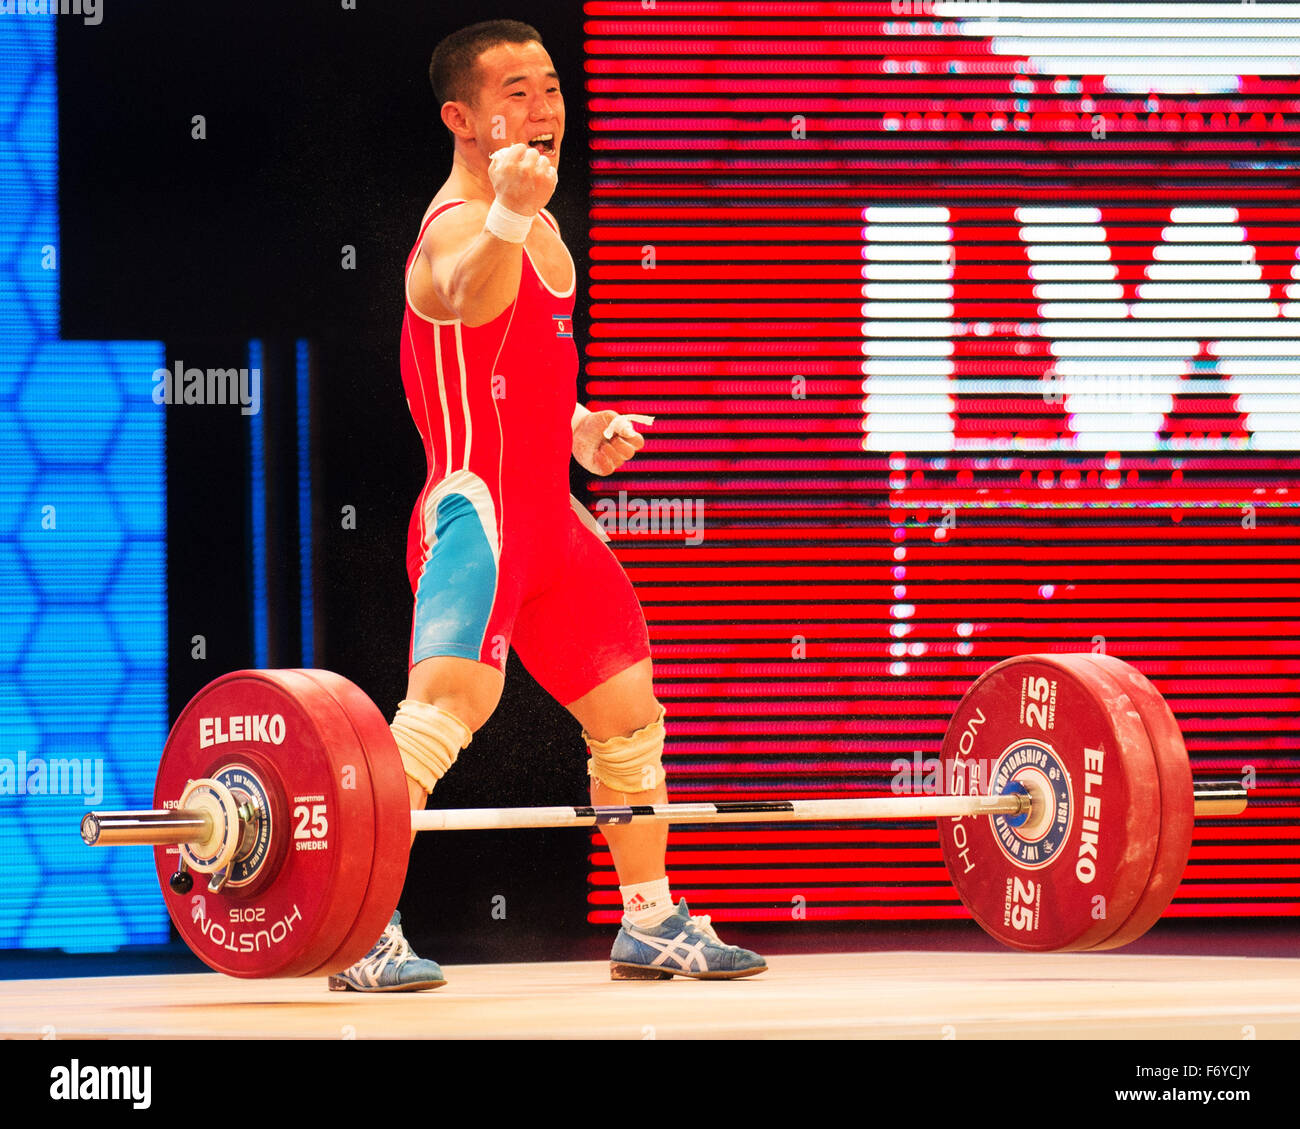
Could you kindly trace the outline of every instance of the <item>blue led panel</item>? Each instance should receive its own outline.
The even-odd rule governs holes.
[[[168,940],[169,930],[148,851],[91,851],[78,838],[79,817],[90,807],[127,808],[151,805],[153,776],[167,731],[166,568],[164,408],[152,403],[153,372],[165,363],[159,343],[60,340],[57,89],[53,19],[47,16],[0,16],[0,947],[93,952]]]

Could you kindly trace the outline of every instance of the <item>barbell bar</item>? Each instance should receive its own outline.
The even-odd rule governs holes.
[[[456,831],[593,827],[638,823],[683,824],[899,820],[1030,815],[1034,805],[1029,793],[1010,793],[994,796],[877,797],[824,800],[756,801],[619,806],[566,806],[429,810],[411,812],[411,831]],[[201,841],[212,835],[212,822],[205,811],[176,809],[88,813],[82,819],[81,834],[87,845],[173,845]],[[1248,791],[1236,781],[1208,781],[1197,784],[1194,793],[1194,815],[1205,817],[1241,814],[1248,803]]]

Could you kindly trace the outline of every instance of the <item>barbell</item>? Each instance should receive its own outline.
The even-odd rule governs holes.
[[[236,977],[320,976],[347,969],[368,951],[391,917],[405,881],[410,831],[613,826],[642,821],[676,824],[936,818],[944,858],[958,895],[982,928],[1010,947],[1034,951],[1099,950],[1126,944],[1147,931],[1171,901],[1189,858],[1194,815],[1236,815],[1246,808],[1246,789],[1234,780],[1193,784],[1186,748],[1169,706],[1141,672],[1116,658],[1090,654],[1015,656],[988,669],[964,694],[947,728],[937,769],[948,794],[598,807],[590,806],[411,811],[401,758],[381,712],[358,687],[340,675],[320,670],[249,670],[223,675],[201,690],[179,715],[162,752],[151,811],[90,812],[82,819],[81,836],[90,845],[151,844],[167,910],[181,937],[209,967]],[[924,782],[896,783],[898,791],[926,791]],[[194,875],[207,875],[206,889],[194,890]]]

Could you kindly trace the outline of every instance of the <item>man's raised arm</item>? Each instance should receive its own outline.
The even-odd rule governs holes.
[[[557,185],[556,172],[548,158],[525,144],[516,144],[493,154],[488,170],[496,198],[491,202],[473,200],[449,213],[444,221],[431,228],[421,246],[438,300],[468,327],[486,324],[501,314],[517,296],[521,276],[523,243],[534,219],[550,199]]]

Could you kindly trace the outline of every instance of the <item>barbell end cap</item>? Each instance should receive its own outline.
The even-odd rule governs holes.
[[[1249,791],[1238,781],[1230,780],[1196,782],[1194,789],[1194,814],[1198,817],[1218,817],[1243,814],[1248,806]]]
[[[100,834],[100,823],[95,813],[87,813],[81,821],[80,832],[83,841],[88,845],[92,846],[97,844]]]

